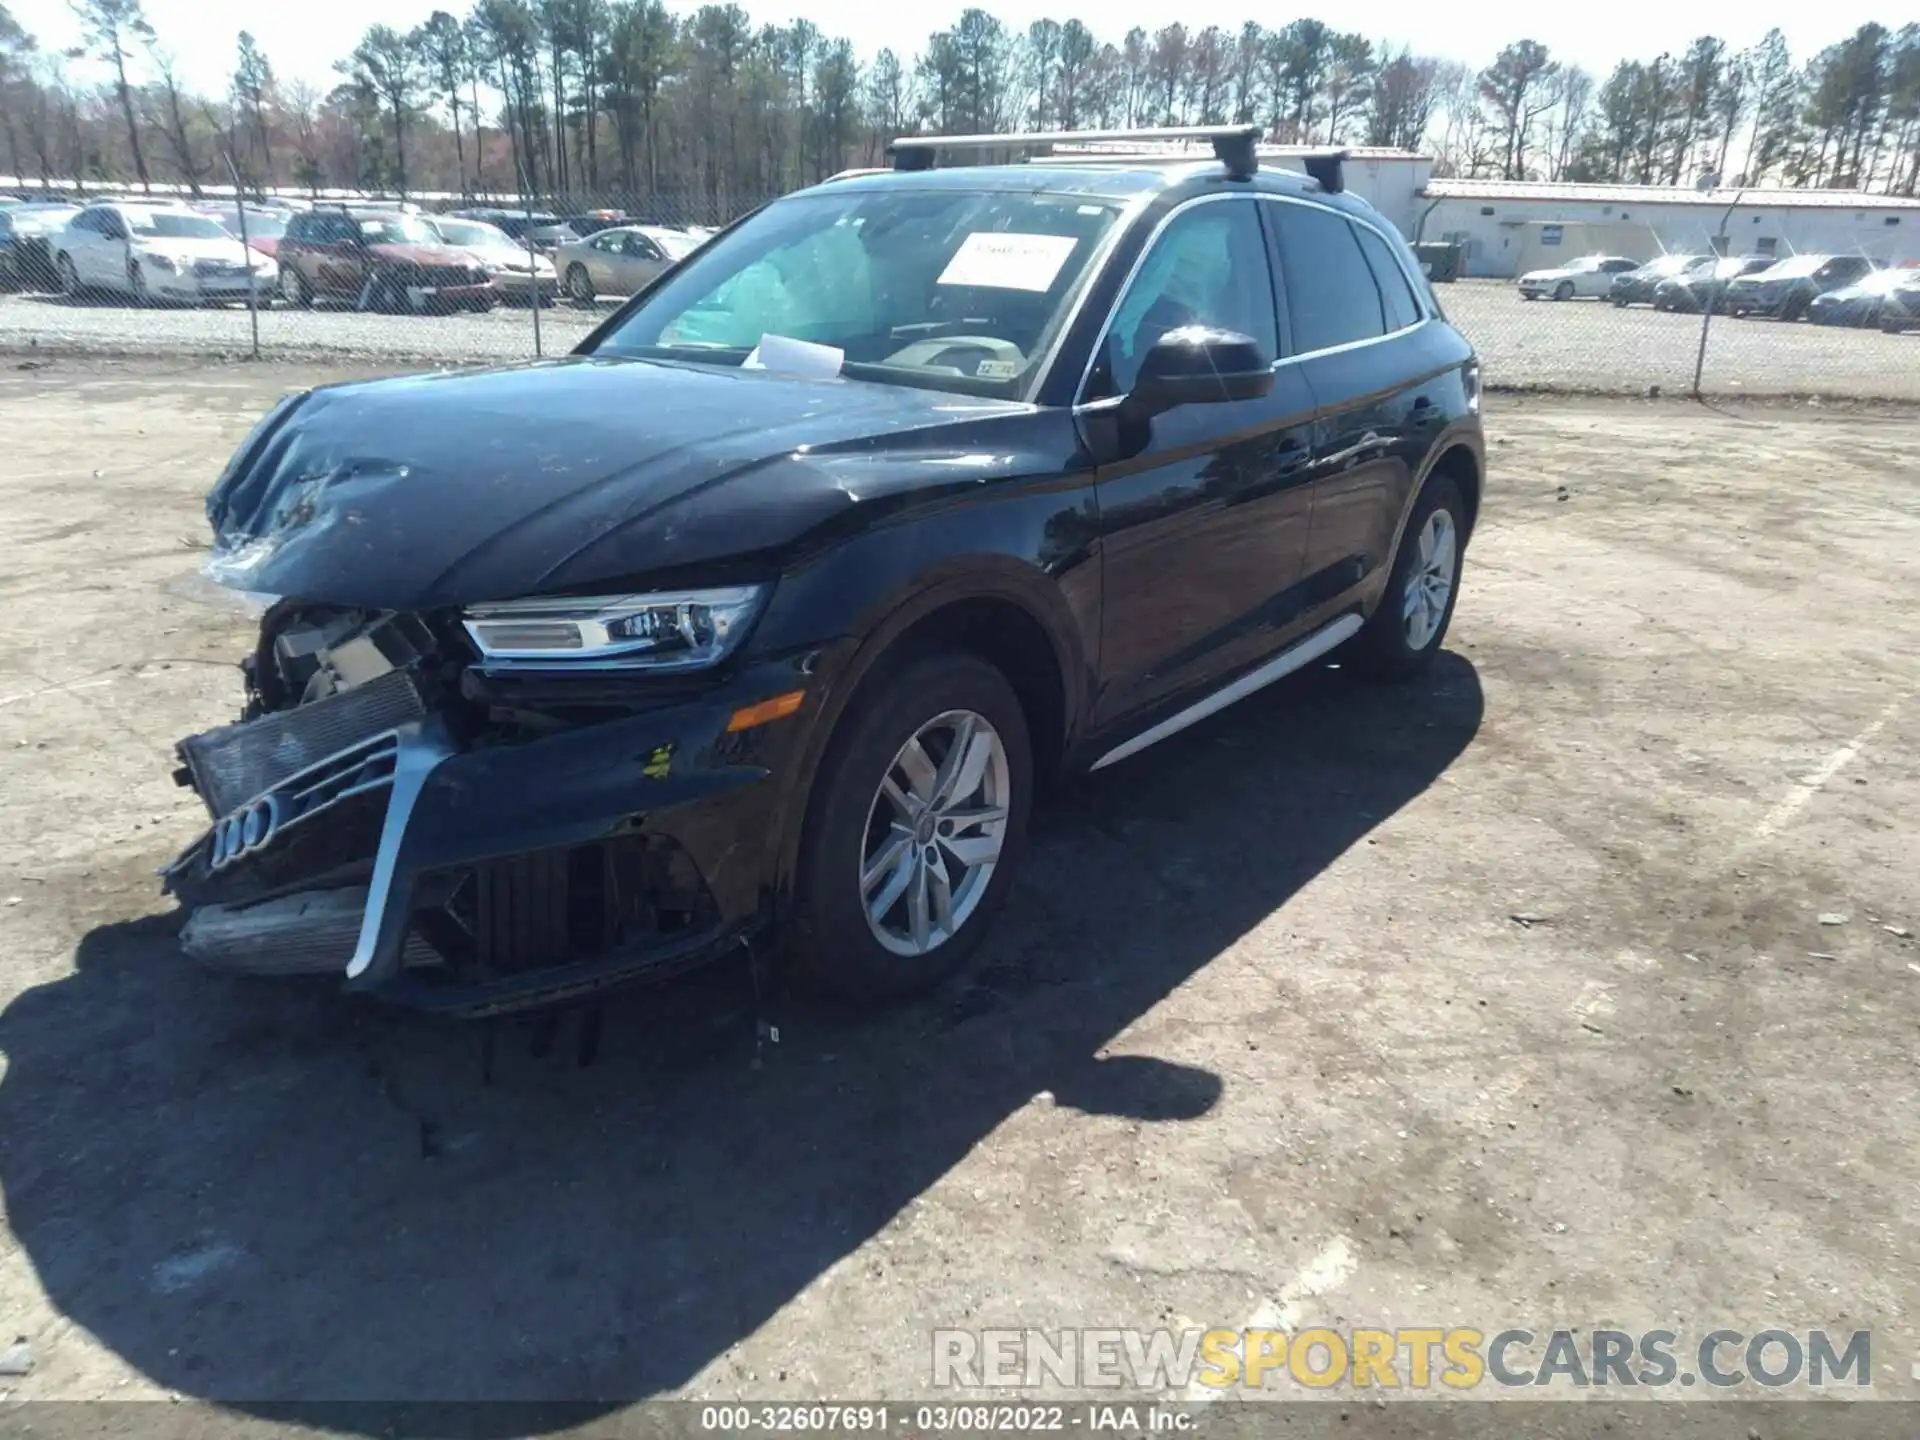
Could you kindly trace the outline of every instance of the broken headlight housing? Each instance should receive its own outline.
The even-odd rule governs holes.
[[[769,587],[762,584],[677,592],[603,597],[553,597],[471,607],[463,613],[463,625],[487,664],[543,667],[580,664],[663,671],[701,669],[718,663],[740,642],[757,614]]]

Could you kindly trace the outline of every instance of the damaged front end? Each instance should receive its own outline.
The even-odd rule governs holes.
[[[352,987],[432,1010],[478,1015],[548,1003],[633,978],[677,972],[737,942],[757,910],[751,857],[737,853],[733,790],[753,791],[760,772],[730,764],[696,694],[598,694],[582,706],[486,674],[454,613],[385,612],[280,601],[265,614],[257,647],[245,663],[246,703],[241,720],[179,741],[177,778],[206,802],[212,824],[162,872],[165,887],[189,912],[180,937],[186,953],[215,970],[269,975],[338,974]],[[720,877],[722,894],[709,884],[695,853]]]

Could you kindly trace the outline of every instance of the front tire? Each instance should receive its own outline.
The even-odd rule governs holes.
[[[1568,281],[1563,281],[1558,285],[1553,293],[1553,299],[1557,302],[1563,302],[1572,299],[1575,293],[1573,284]]]
[[[56,260],[56,276],[61,293],[70,300],[78,300],[84,297],[84,288],[78,276],[76,267],[70,256],[61,253]]]
[[[1442,646],[1457,600],[1465,546],[1469,531],[1466,508],[1458,486],[1449,476],[1430,475],[1410,516],[1386,588],[1374,612],[1354,641],[1356,669],[1379,679],[1398,679],[1412,676],[1430,665]]]
[[[570,298],[578,304],[592,304],[596,298],[596,292],[589,274],[583,266],[576,264],[568,268],[565,278],[566,289]]]
[[[282,298],[289,304],[302,309],[310,309],[314,303],[314,294],[303,274],[295,267],[283,267],[280,273],[279,287]]]
[[[872,1005],[927,991],[958,969],[977,947],[1002,903],[1020,858],[1034,782],[1030,737],[1020,701],[1004,674],[983,659],[964,653],[940,653],[915,661],[886,678],[848,714],[844,731],[834,736],[816,786],[799,864],[794,956],[806,980],[858,1005]]]

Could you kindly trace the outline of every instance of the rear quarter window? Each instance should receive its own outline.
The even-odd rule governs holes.
[[[1389,243],[1382,236],[1365,226],[1355,224],[1354,229],[1381,295],[1387,333],[1411,327],[1422,318],[1420,305]]]

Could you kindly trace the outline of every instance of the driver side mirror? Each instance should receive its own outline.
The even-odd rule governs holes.
[[[1271,358],[1264,354],[1255,340],[1245,334],[1203,325],[1190,325],[1166,332],[1144,355],[1136,380],[1127,400],[1127,408],[1141,416],[1151,416],[1182,405],[1249,400],[1270,394],[1275,382]]]

